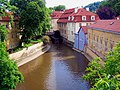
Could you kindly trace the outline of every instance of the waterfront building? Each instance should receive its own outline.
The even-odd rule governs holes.
[[[112,51],[114,46],[120,41],[120,20],[98,20],[96,23],[89,26],[88,27],[88,44],[87,53],[94,58],[97,57],[97,56],[103,58],[101,59],[105,59],[105,56],[108,51]]]
[[[65,11],[52,11],[54,12],[50,15],[51,19],[51,23],[50,21],[52,28],[51,27],[50,32],[52,32],[58,30],[58,26],[57,21],[63,13]]]
[[[18,32],[19,32],[18,25],[18,18],[14,18],[13,21],[12,25],[11,22],[11,20],[9,16],[11,15],[13,18],[13,13],[9,12],[7,12],[7,15],[3,17],[0,18],[0,23],[1,25],[5,25],[7,30],[8,30],[7,39],[5,41],[7,50],[10,50],[18,46],[20,41],[20,36]]]
[[[81,27],[77,33],[74,33],[75,40],[74,44],[74,48],[79,50],[84,51],[86,50],[87,42],[88,42],[87,39],[88,41],[87,36],[87,27],[85,26],[81,26]]]
[[[98,15],[86,10],[86,9],[81,8],[77,7],[75,8],[69,9],[65,10],[65,11],[58,20],[57,23],[58,21],[58,27],[61,33],[61,34],[65,40],[73,46],[75,38],[74,35],[74,33],[77,33],[81,27],[82,26],[87,26],[96,22],[96,20],[100,20],[99,19]]]
[[[82,8],[77,8],[79,7],[75,8],[73,13],[68,17],[68,24],[67,22],[68,28],[68,42],[69,40],[72,45],[75,41],[74,33],[77,33],[80,29],[82,26],[87,26],[92,24],[96,22],[96,20],[100,20],[99,19],[98,15],[87,10]]]
[[[58,27],[62,37],[64,38],[62,39],[68,40],[68,28],[67,24],[69,19],[68,17],[73,13],[75,8],[71,8],[73,9],[68,9],[64,11],[64,12],[58,20],[57,23],[58,23]]]

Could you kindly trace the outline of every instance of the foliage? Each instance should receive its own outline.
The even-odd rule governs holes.
[[[57,5],[59,6],[49,7],[49,14],[52,14],[53,11],[63,11],[67,8],[63,5]]]
[[[15,89],[16,85],[21,82],[23,81],[23,76],[22,75],[18,70],[18,68],[16,64],[13,60],[10,60],[7,51],[6,53],[5,45],[2,41],[0,44],[0,90],[8,90]]]
[[[120,1],[120,0],[106,0],[102,1],[102,2],[100,6],[100,8],[105,7],[106,7],[110,8],[114,10],[116,14],[116,16],[120,15],[120,3],[119,5]]]
[[[92,86],[91,90],[120,90],[120,53],[119,55],[120,51],[120,43],[116,46],[118,47],[115,47],[113,51],[108,53],[108,56],[107,56],[103,67],[100,63],[100,59],[96,58],[98,59],[95,59],[90,63],[88,68],[86,69],[87,73],[87,74],[83,76],[83,78],[89,81],[91,86]]]
[[[42,1],[44,0],[11,0],[11,4],[16,5],[14,6],[18,7],[18,11],[17,9],[16,13],[20,18],[20,20],[19,25],[22,30],[21,34],[22,36],[21,41],[24,42],[22,41],[28,42],[29,39],[34,38],[38,36],[43,34],[44,33],[48,30],[50,29],[50,25],[49,20],[50,22],[48,10],[46,7],[44,2]]]
[[[100,19],[113,19],[116,15],[116,14],[112,8],[108,7],[102,7],[98,9],[96,13],[99,15]]]
[[[15,89],[16,85],[21,82],[23,81],[23,77],[21,73],[20,73],[16,64],[13,60],[10,60],[7,52],[6,51],[6,47],[4,42],[6,35],[7,37],[7,32],[8,32],[5,27],[5,26],[0,24],[0,40],[1,38],[0,43],[0,90],[10,90]],[[7,10],[12,11],[14,8],[15,10],[15,7],[10,5],[11,4],[7,1],[9,0],[0,0],[0,17],[5,15],[5,11]]]
[[[8,31],[6,29],[4,25],[0,25],[0,42],[4,42],[5,39]]]
[[[17,52],[23,49],[24,48],[29,47],[36,43],[42,42],[42,40],[40,39],[36,40],[30,40],[29,43],[22,43],[24,44],[20,47],[17,47],[13,49],[13,53],[16,52]]]
[[[49,14],[53,14],[51,13],[55,10],[54,9],[53,7],[49,7]]]
[[[57,5],[59,6],[55,6],[54,9],[56,11],[62,11],[66,9],[65,5]]]
[[[5,11],[8,10],[13,12],[14,11],[17,9],[15,6],[9,4],[11,3],[7,0],[0,0],[0,17],[1,15],[4,16],[5,15]]]
[[[88,9],[92,12],[96,12],[96,11],[99,7],[101,4],[101,2],[96,2],[92,3],[84,7],[85,8],[90,8]]]
[[[118,15],[120,15],[120,1],[117,3],[116,3],[114,7],[116,12],[117,12]]]

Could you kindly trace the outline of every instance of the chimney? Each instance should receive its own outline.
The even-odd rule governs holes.
[[[89,7],[87,7],[86,10],[89,11]]]
[[[77,13],[79,8],[80,7],[75,7],[75,8],[74,12]]]
[[[120,18],[118,17],[117,18],[118,21]]]

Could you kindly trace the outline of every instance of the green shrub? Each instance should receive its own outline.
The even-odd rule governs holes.
[[[39,39],[37,40],[31,40],[31,43],[38,43],[43,41]]]
[[[95,59],[91,62],[86,70],[87,72],[87,74],[83,76],[84,79],[89,81],[91,86],[91,90],[120,90],[120,42],[114,49],[113,51],[109,52],[107,56],[103,67],[100,63],[100,58]]]
[[[9,59],[8,53],[7,53],[5,48],[5,44],[1,42],[0,45],[0,90],[10,90],[15,89],[17,84],[23,81],[23,77],[21,73],[20,73],[16,64],[14,61]]]

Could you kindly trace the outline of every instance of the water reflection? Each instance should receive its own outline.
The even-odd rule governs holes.
[[[49,51],[38,58],[24,65],[19,68],[20,70],[23,74],[25,78],[25,82],[17,86],[16,90],[89,90],[89,86],[86,81],[84,81],[81,79],[81,75],[84,73],[85,69],[88,64],[88,60],[81,54],[74,51],[70,48],[64,45],[53,45],[50,51]]]

